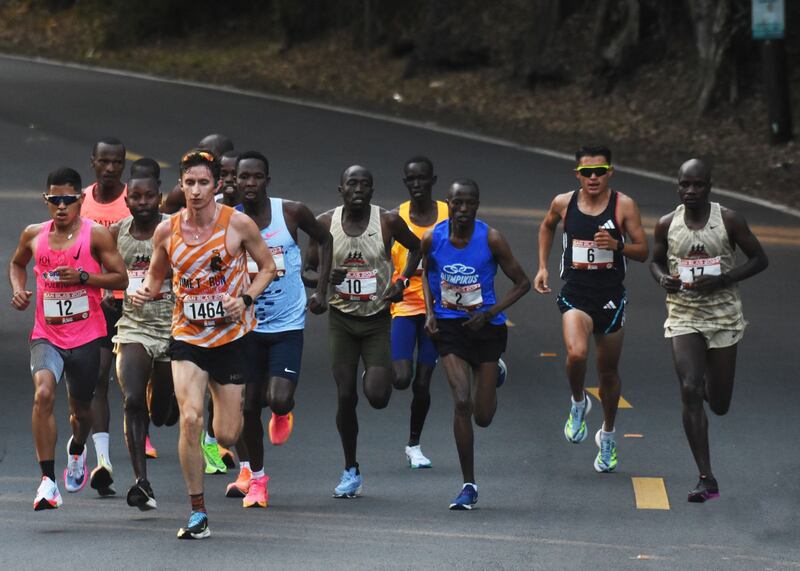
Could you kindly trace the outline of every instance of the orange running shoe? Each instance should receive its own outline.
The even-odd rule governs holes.
[[[285,415],[278,415],[273,412],[268,427],[268,432],[272,444],[277,446],[285,443],[289,438],[293,429],[293,411]]]
[[[252,507],[259,507],[266,508],[268,504],[268,495],[267,484],[270,478],[266,475],[259,478],[253,478],[250,482],[249,490],[246,496],[243,500],[243,507],[247,508]]]
[[[223,462],[228,469],[234,469],[236,466],[234,457],[233,452],[229,450],[218,444],[218,448],[220,456]]]
[[[145,441],[145,453],[148,458],[154,459],[158,458],[158,454],[156,449],[152,446],[149,435],[147,435]]]
[[[236,480],[228,485],[226,489],[226,497],[231,498],[244,498],[247,496],[250,489],[250,484],[252,476],[252,473],[250,469],[246,467],[242,467]]]

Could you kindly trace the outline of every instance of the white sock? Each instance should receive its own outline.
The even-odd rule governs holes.
[[[204,444],[209,445],[214,445],[218,444],[216,439],[215,437],[211,437],[208,433],[206,433],[204,439]]]
[[[109,433],[105,432],[93,433],[92,438],[94,443],[98,465],[100,462],[100,456],[104,458],[106,463],[110,466],[111,464],[109,453]]]
[[[249,461],[240,461],[240,472],[246,469],[250,470],[250,465]]]
[[[584,398],[580,401],[575,401],[573,397],[571,397],[571,401],[573,406],[575,406],[580,409],[584,408],[586,405],[586,397],[584,393]]]
[[[609,432],[610,431],[605,431],[604,427],[600,432],[600,439],[603,440],[614,440],[615,429]]]
[[[468,485],[473,487],[476,492],[477,492],[478,488],[477,484],[468,482],[466,482],[465,481],[464,486],[467,486]]]
[[[252,472],[252,478],[255,479],[263,477],[265,474],[263,467],[261,470]]]

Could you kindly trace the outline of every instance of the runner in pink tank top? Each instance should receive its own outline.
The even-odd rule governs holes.
[[[97,379],[100,357],[99,340],[105,335],[105,319],[100,307],[101,289],[124,289],[127,285],[127,275],[124,264],[107,229],[79,216],[82,199],[80,174],[70,168],[61,168],[49,174],[44,198],[52,220],[29,226],[23,231],[9,268],[9,277],[13,293],[11,305],[20,312],[28,308],[34,293],[26,289],[28,265],[33,258],[37,284],[35,324],[30,338],[31,368],[35,390],[32,420],[34,442],[43,476],[33,503],[35,510],[58,508],[63,503],[55,480],[54,462],[56,435],[53,413],[56,385],[63,377],[67,385],[73,434],[67,446],[68,458],[64,479],[67,492],[78,492],[87,482],[85,442],[91,429],[92,413],[91,405]]]

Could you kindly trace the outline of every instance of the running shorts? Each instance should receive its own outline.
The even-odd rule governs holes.
[[[392,363],[390,340],[391,318],[388,310],[367,317],[353,316],[332,308],[329,312],[329,342],[332,365],[350,365],[357,368],[359,360],[363,360],[364,367],[391,367]]]
[[[392,319],[391,334],[391,352],[393,361],[413,360],[414,350],[417,349],[417,362],[433,367],[437,364],[438,354],[435,346],[425,330],[425,314],[419,314],[411,316],[397,316]]]
[[[170,337],[169,346],[169,354],[172,361],[190,361],[209,374],[212,380],[220,384],[234,384],[241,385],[247,383],[249,379],[250,368],[248,362],[248,334],[245,335],[231,342],[217,347],[209,348],[193,345]]]
[[[719,349],[729,347],[737,344],[743,337],[744,331],[744,327],[737,329],[727,329],[707,328],[700,326],[696,327],[679,326],[675,327],[665,327],[665,337],[670,338],[690,334],[699,334],[705,339],[708,349]]]
[[[288,331],[271,333],[252,332],[248,334],[248,349],[250,356],[249,360],[252,368],[250,382],[255,383],[265,382],[272,377],[279,377],[287,379],[297,386],[299,379],[304,338],[302,330],[292,330]]]
[[[589,315],[593,323],[593,334],[605,335],[613,333],[624,327],[625,317],[626,295],[624,288],[614,288],[606,291],[598,290],[588,290],[580,291],[565,285],[557,299],[558,306],[562,314],[572,309],[577,309]]]
[[[466,318],[445,319],[437,318],[438,335],[434,339],[434,343],[441,358],[451,353],[468,362],[471,366],[475,367],[481,363],[498,361],[506,348],[507,342],[507,328],[505,324],[497,325],[488,323],[478,331],[473,331],[463,325],[467,322]]]
[[[166,336],[159,334],[160,332],[152,328],[145,328],[123,316],[117,323],[117,331],[112,340],[114,344],[114,353],[119,354],[119,345],[136,343],[141,344],[151,359],[155,361],[170,361],[168,353],[170,340],[168,331]]]
[[[30,366],[32,375],[38,371],[45,369],[51,371],[55,378],[57,383],[65,377],[69,397],[82,402],[89,402],[93,398],[98,378],[97,372],[100,365],[100,356],[101,338],[71,349],[62,349],[54,345],[47,339],[33,339],[30,343]]]

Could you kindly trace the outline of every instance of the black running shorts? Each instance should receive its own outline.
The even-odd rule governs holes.
[[[48,370],[52,372],[57,383],[64,377],[66,383],[69,396],[74,399],[83,402],[90,402],[93,398],[98,378],[97,372],[100,365],[100,355],[101,339],[96,339],[83,345],[70,349],[64,349],[57,347],[45,339],[33,339],[30,343],[30,366],[32,375],[41,370]]]
[[[221,346],[209,348],[193,345],[170,337],[169,354],[172,361],[190,361],[209,374],[210,378],[220,384],[244,384],[248,382],[250,369],[248,358],[248,334]]]
[[[473,331],[463,325],[467,321],[465,317],[454,319],[437,319],[438,334],[434,339],[434,343],[440,356],[443,357],[449,354],[453,354],[465,360],[473,367],[485,362],[491,362],[499,360],[507,345],[507,328],[505,324],[499,325],[487,324],[478,331]]]

